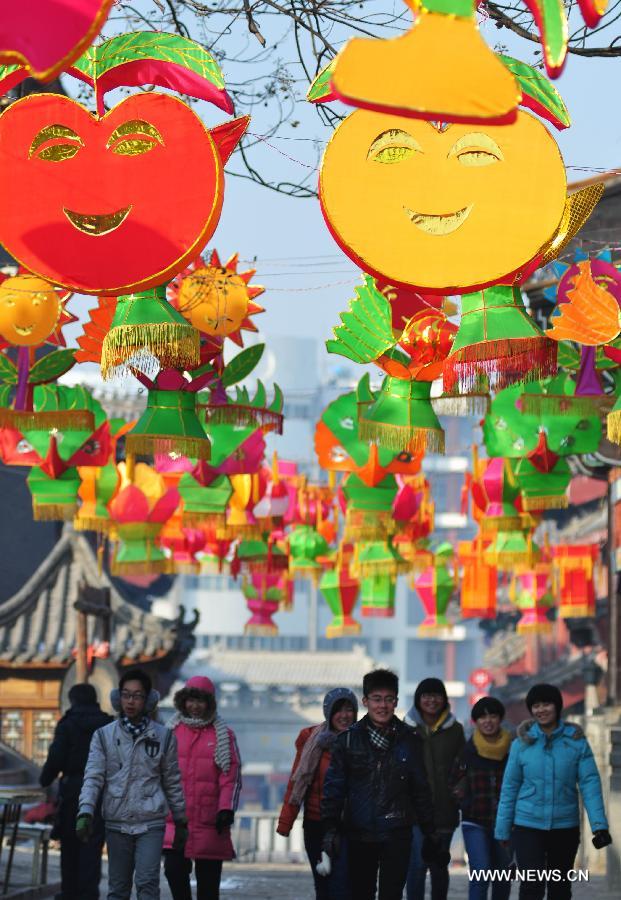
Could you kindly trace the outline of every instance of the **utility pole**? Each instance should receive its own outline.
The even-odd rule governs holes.
[[[308,650],[313,653],[317,652],[318,624],[318,587],[315,579],[310,579],[309,601],[308,614]]]

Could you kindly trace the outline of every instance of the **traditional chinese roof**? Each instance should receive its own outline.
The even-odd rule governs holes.
[[[110,578],[105,572],[100,575],[95,554],[86,537],[66,527],[57,543],[19,590],[0,606],[0,668],[21,668],[26,667],[65,668],[72,662],[76,636],[76,612],[74,605],[79,598],[81,585],[109,589],[111,620],[110,658],[118,665],[123,666],[176,656],[178,666],[189,654],[194,644],[192,632],[196,622],[183,623],[183,612],[177,621],[163,619],[139,607],[125,596],[119,580]],[[89,642],[102,638],[102,621],[89,615]]]
[[[295,687],[302,686],[309,688],[327,689],[337,685],[359,690],[364,675],[374,667],[374,660],[367,655],[362,647],[355,647],[349,652],[279,652],[233,650],[216,646],[193,656],[193,662],[201,666],[202,674],[206,668],[216,681],[238,681],[253,686]]]

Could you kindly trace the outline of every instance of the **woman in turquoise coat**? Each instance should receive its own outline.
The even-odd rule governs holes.
[[[567,874],[573,869],[580,838],[579,791],[582,798],[593,834],[593,844],[599,849],[611,843],[604,806],[600,779],[591,748],[581,728],[561,719],[562,699],[560,691],[553,685],[539,684],[530,689],[525,702],[532,717],[520,725],[510,752],[504,775],[495,826],[495,839],[514,846],[518,870],[550,873],[540,878],[520,881],[520,900],[541,900],[548,889],[548,899],[563,900],[571,897],[571,877]]]

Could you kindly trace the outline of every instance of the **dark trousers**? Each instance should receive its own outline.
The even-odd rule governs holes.
[[[193,862],[197,883],[197,900],[219,900],[220,894],[220,884],[222,869],[222,860],[199,859],[192,861],[184,856],[183,851],[164,850],[164,872],[174,900],[192,900],[192,894],[190,884],[190,877]]]
[[[101,859],[105,835],[103,822],[100,816],[96,815],[93,822],[94,830],[93,835],[85,845],[76,838],[75,827],[77,812],[77,804],[62,802],[58,817],[58,830],[61,846],[61,894],[56,896],[65,900],[99,900],[99,885],[101,874]]]
[[[407,900],[424,900],[426,875],[429,870],[431,885],[431,894],[432,900],[447,900],[449,885],[449,868],[440,866],[434,863],[427,865],[422,858],[423,835],[420,827],[414,825],[412,832],[411,852],[407,880]],[[454,832],[440,832],[439,836],[443,850],[449,850]]]
[[[519,900],[542,900],[546,895],[546,887],[548,900],[567,900],[572,897],[571,882],[566,879],[567,872],[573,867],[580,840],[580,832],[578,827],[546,830],[515,826],[512,837],[518,870],[533,870],[544,871],[559,870],[564,878],[560,881],[542,879],[531,882],[525,881],[520,882]]]
[[[311,868],[314,880],[316,900],[350,900],[351,894],[349,887],[348,856],[347,838],[342,837],[338,855],[331,862],[332,867],[331,874],[327,877],[316,874],[316,867],[321,858],[321,851],[323,835],[323,827],[320,821],[304,820],[304,844]]]
[[[401,900],[407,876],[411,841],[409,834],[403,836],[393,837],[381,842],[371,842],[348,840],[348,854],[351,894],[354,900],[375,900],[379,872],[379,891],[378,900]]]

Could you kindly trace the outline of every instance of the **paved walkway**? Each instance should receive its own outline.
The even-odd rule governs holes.
[[[302,864],[288,865],[231,863],[224,866],[221,893],[223,900],[234,895],[249,900],[314,900],[313,884],[309,870]],[[574,885],[573,900],[620,900],[621,894],[607,890],[605,878],[595,877],[588,883]],[[449,900],[467,900],[468,892],[467,872],[462,868],[452,870]],[[25,849],[16,854],[16,870],[21,876],[12,881],[15,888],[30,868],[31,856]],[[52,849],[49,861],[49,882],[58,881],[59,853]],[[172,900],[165,878],[162,873],[161,884],[161,900]],[[106,865],[104,860],[104,874],[100,888],[100,900],[105,900],[107,894]],[[512,891],[512,900],[517,900],[518,890],[516,885]]]

